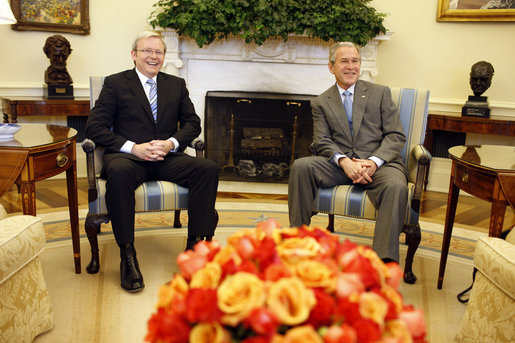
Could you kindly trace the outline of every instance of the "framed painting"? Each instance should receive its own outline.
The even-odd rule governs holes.
[[[89,0],[11,0],[11,8],[17,20],[16,24],[11,25],[13,30],[28,31],[44,31],[69,33],[86,35],[90,33],[89,12]]]
[[[437,21],[459,21],[463,22],[468,21],[483,21],[487,22],[500,21],[515,21],[515,0],[438,0],[437,17]]]

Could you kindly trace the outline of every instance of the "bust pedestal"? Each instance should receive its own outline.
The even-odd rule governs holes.
[[[61,99],[72,100],[74,99],[73,90],[73,86],[65,84],[44,84],[43,93],[43,99]]]
[[[490,109],[487,101],[487,97],[481,96],[468,96],[468,100],[462,108],[462,116],[474,117],[489,118],[490,114]]]

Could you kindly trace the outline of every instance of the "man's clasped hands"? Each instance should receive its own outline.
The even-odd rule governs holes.
[[[372,177],[377,170],[377,166],[375,162],[369,159],[365,160],[355,158],[343,157],[338,160],[340,166],[344,171],[347,176],[352,180],[354,184],[358,183],[363,184],[367,184],[372,182]]]

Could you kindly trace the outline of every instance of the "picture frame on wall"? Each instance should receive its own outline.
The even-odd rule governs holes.
[[[483,21],[487,22],[502,21],[515,21],[515,0],[438,0],[437,12],[437,16],[436,20],[440,22],[450,21],[461,22]]]
[[[11,25],[12,30],[27,31],[42,31],[68,33],[86,35],[90,34],[89,9],[89,0],[11,0],[11,8],[17,20],[16,24]]]

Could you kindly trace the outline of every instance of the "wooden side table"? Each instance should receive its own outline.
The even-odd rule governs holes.
[[[81,273],[77,184],[76,157],[76,143],[77,133],[75,129],[57,125],[35,124],[20,124],[21,130],[15,134],[12,140],[6,141],[0,141],[0,156],[3,166],[0,170],[0,196],[15,183],[19,184],[22,198],[23,213],[36,216],[36,199],[35,182],[66,172],[67,187],[73,249],[76,274]]]
[[[515,190],[512,186],[515,175],[515,147],[492,145],[484,145],[480,146],[458,146],[450,148],[449,152],[452,162],[448,200],[443,239],[437,288],[441,290],[445,270],[460,189],[481,199],[492,203],[489,231],[489,236],[497,237],[501,235],[506,207],[509,203],[508,199],[512,198]]]
[[[90,102],[88,97],[84,98],[78,98],[67,100],[45,99],[41,97],[1,97],[2,104],[3,118],[3,123],[17,123],[18,116],[88,116],[90,111]]]

